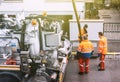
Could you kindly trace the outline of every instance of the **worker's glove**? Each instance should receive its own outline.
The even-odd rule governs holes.
[[[98,53],[98,57],[102,56],[101,55],[101,53]]]
[[[80,53],[77,49],[76,53],[75,58],[78,59],[80,58],[81,52]]]
[[[76,53],[76,55],[81,55],[81,52],[77,50]]]
[[[91,53],[92,56],[94,53],[94,49]]]

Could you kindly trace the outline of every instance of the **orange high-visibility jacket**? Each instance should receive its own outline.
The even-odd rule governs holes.
[[[98,53],[106,54],[108,49],[107,46],[107,38],[103,36],[102,36],[99,41],[98,44]]]
[[[79,44],[78,49],[78,51],[82,53],[90,53],[94,50],[92,42],[91,42],[88,40],[84,40]]]

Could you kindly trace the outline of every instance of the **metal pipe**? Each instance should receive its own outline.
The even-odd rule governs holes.
[[[82,39],[81,32],[80,20],[77,12],[76,5],[74,0],[72,0],[73,7],[75,14],[77,22],[79,32],[80,36],[80,39]]]

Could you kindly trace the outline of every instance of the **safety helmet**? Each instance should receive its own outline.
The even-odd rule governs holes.
[[[43,16],[47,16],[47,12],[45,11],[43,11]]]
[[[86,24],[83,26],[87,28],[89,26]]]
[[[33,18],[31,22],[33,26],[37,25],[37,21],[34,19]]]

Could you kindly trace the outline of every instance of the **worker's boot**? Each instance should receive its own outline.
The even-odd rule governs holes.
[[[100,65],[100,69],[97,70],[99,71],[105,71],[105,66],[104,62],[101,62]]]

